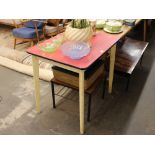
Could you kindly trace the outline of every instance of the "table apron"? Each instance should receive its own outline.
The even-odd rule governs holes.
[[[84,71],[85,73],[85,70],[81,69],[80,69],[66,65],[58,62],[52,61],[54,60],[49,60],[45,58],[39,57],[35,55],[32,56],[34,56],[38,58],[38,59],[51,64],[65,69],[68,70],[73,71],[71,72],[75,72],[79,74],[82,72],[80,71]]]

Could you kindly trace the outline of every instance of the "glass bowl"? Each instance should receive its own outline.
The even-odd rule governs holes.
[[[80,59],[89,54],[90,50],[90,48],[89,44],[88,44],[84,42],[75,42],[67,41],[69,42],[65,42],[61,47],[61,50],[64,55],[70,57],[72,59]]]

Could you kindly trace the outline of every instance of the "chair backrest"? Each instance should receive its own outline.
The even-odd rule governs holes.
[[[61,19],[48,19],[47,21],[48,25],[54,26],[58,26],[61,21]]]
[[[45,26],[45,21],[47,20],[43,19],[35,19],[37,20],[33,19],[35,20],[31,20],[29,21],[24,23],[24,26],[30,28],[34,28],[35,30],[35,25],[39,30],[39,28],[43,28],[44,24]]]

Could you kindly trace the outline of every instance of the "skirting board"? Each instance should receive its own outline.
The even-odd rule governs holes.
[[[16,71],[22,73],[27,74],[25,75],[33,76],[33,71],[32,66],[27,66],[29,65],[22,64],[13,60],[0,56],[0,65],[1,65],[8,68]],[[39,69],[39,75],[40,79],[47,81],[50,81],[53,77],[53,72],[49,70],[41,69]]]

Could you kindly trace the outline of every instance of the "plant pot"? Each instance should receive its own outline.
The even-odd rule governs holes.
[[[80,29],[76,28],[72,28],[71,25],[68,25],[66,28],[65,34],[63,35],[65,35],[65,39],[71,41],[80,42],[78,41],[83,42],[89,42],[93,34],[93,31],[91,26],[84,28]]]

